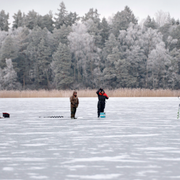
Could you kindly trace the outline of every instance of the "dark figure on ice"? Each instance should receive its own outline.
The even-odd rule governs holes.
[[[104,112],[105,107],[105,103],[106,99],[110,99],[109,98],[105,92],[101,87],[97,92],[96,92],[98,96],[98,101],[99,99],[97,107],[98,111],[98,118],[100,116],[100,112]]]
[[[74,91],[72,96],[70,97],[71,109],[71,117],[72,119],[76,119],[75,116],[77,106],[78,108],[79,100],[77,96],[77,93],[78,92]]]

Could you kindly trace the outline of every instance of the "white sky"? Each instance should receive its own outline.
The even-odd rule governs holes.
[[[122,11],[126,5],[129,6],[133,13],[134,13],[135,17],[139,19],[139,22],[144,19],[149,15],[152,17],[155,17],[155,15],[158,11],[162,10],[164,12],[169,12],[171,16],[175,18],[176,19],[180,19],[180,0],[63,0],[63,1],[65,4],[66,8],[68,12],[75,12],[80,16],[82,16],[89,11],[90,7],[91,8],[97,9],[99,14],[103,17],[107,18],[112,15],[118,12],[118,11]],[[9,13],[10,17],[10,22],[14,21],[13,20],[12,16],[20,10],[26,14],[30,11],[33,10],[37,12],[41,15],[49,14],[50,9],[54,14],[58,12],[59,6],[62,1],[62,0],[4,0],[0,0],[0,10],[5,10],[6,13]]]

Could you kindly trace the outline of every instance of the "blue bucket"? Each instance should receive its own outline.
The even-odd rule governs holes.
[[[100,118],[105,118],[106,116],[107,115],[103,112],[100,112]]]

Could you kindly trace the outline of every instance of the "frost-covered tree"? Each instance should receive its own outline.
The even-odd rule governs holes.
[[[103,48],[107,39],[108,41],[108,38],[110,34],[110,28],[108,23],[106,19],[107,18],[103,18],[101,24],[100,25],[101,33],[100,31],[101,39],[101,44]]]
[[[17,35],[14,35],[14,39],[19,48],[18,55],[18,56],[13,62],[14,69],[16,70],[18,78],[18,80],[22,85],[24,90],[29,81],[29,70],[31,65],[30,64],[27,53],[27,49],[29,42],[29,38],[30,30],[26,27],[22,28],[22,27],[19,28],[15,30],[19,32],[15,34]]]
[[[112,53],[107,56],[107,59],[105,65],[106,65],[103,71],[104,83],[105,87],[110,88],[114,88],[118,85],[116,83],[117,75],[115,65],[116,63],[119,59],[119,50],[117,46],[112,49]]]
[[[157,23],[159,27],[163,26],[163,25],[171,23],[171,18],[169,13],[168,12],[164,12],[161,10],[159,11],[155,14],[155,18],[156,22]]]
[[[174,39],[177,39],[176,48],[179,49],[180,49],[180,25],[176,25],[172,27],[171,27],[168,29],[170,33],[169,35]],[[171,32],[170,30],[171,28]]]
[[[73,79],[71,67],[71,54],[69,48],[64,44],[60,43],[57,50],[53,55],[53,60],[51,64],[51,68],[53,73],[53,81],[57,89],[71,89],[71,86],[73,82]]]
[[[53,19],[55,19],[55,28],[58,29],[62,26],[65,25],[67,25],[67,17],[68,13],[66,9],[66,7],[63,1],[62,3],[61,1],[60,5],[60,9],[58,9],[58,13],[54,14],[57,16]]]
[[[6,67],[2,70],[0,70],[2,72],[0,72],[2,75],[1,80],[0,80],[2,84],[1,85],[1,89],[8,90],[20,90],[21,88],[20,82],[19,84],[17,81],[17,74],[13,68],[12,61],[11,59],[7,59],[5,60],[6,62]]]
[[[74,72],[74,79],[77,79],[77,81],[82,83],[87,87],[93,87],[94,71],[97,65],[98,67],[99,65],[99,57],[97,52],[97,48],[94,43],[94,38],[88,33],[88,29],[85,24],[76,24],[78,25],[74,25],[72,28],[73,31],[69,34],[68,39],[70,43],[69,45],[72,53],[73,55],[72,67]]]
[[[103,63],[102,66],[104,63],[104,66],[108,55],[111,54],[112,54],[113,48],[120,46],[119,45],[119,44],[115,36],[113,36],[115,35],[111,33],[108,38],[108,39],[105,43],[105,47],[103,48],[102,55],[102,59],[103,57],[102,62]]]
[[[40,21],[40,26],[42,29],[46,28],[49,30],[47,31],[53,32],[54,26],[53,15],[51,11],[49,13],[43,16],[41,16],[41,21],[40,19],[41,23]]]
[[[150,87],[154,89],[159,88],[167,88],[168,76],[169,66],[170,68],[171,62],[171,58],[169,54],[165,48],[165,44],[162,42],[158,44],[157,44],[155,49],[152,50],[149,56],[148,67],[148,83]]]
[[[129,26],[130,23],[137,24],[138,21],[137,20],[135,17],[135,16],[131,10],[128,6],[126,6],[123,11],[119,12],[116,13],[112,20],[112,25],[111,32],[117,37],[119,34],[119,30],[126,30]]]
[[[71,12],[67,15],[66,20],[66,24],[67,26],[71,26],[76,23],[80,20],[80,18],[76,12],[73,13]]]
[[[50,64],[52,61],[51,55],[51,51],[47,41],[45,39],[41,39],[40,43],[39,43],[37,51],[38,51],[37,54],[37,59],[38,63],[37,61],[38,69],[38,87],[39,85],[41,89],[42,87],[46,89],[49,89],[50,85],[50,81],[51,73]]]
[[[61,29],[56,29],[56,27],[53,31],[52,38],[52,45],[53,43],[52,51],[54,52],[56,51],[58,47],[60,42],[64,44],[68,45],[68,41],[69,42],[67,37],[68,37],[69,34],[72,30],[70,26],[63,25],[59,28]]]
[[[32,29],[36,27],[36,26],[40,26],[41,22],[41,17],[38,13],[33,10],[31,11],[29,11],[27,15],[25,17],[25,21],[24,22],[26,27],[29,27],[27,28]]]
[[[32,84],[34,89],[36,89],[36,85],[37,87],[39,83],[38,76],[38,63],[37,59],[38,55],[38,46],[41,41],[42,37],[42,31],[40,27],[35,27],[30,33],[28,36],[28,41],[29,41],[26,52],[27,57],[29,62],[28,62],[30,66],[29,67],[29,84]]]
[[[50,43],[48,34],[49,34],[48,30],[46,28],[42,30],[38,26],[31,31],[31,32],[28,37],[29,39],[29,43],[27,47],[27,55],[29,60],[30,66],[29,72],[32,85],[33,84],[34,84],[34,88],[41,88],[40,86],[42,85],[46,87],[47,87],[48,82],[44,83],[44,79],[45,77],[47,82],[48,81],[46,72],[48,68],[49,67],[44,67],[44,64],[48,65],[46,61],[50,62],[48,63],[50,64],[52,60],[51,54],[52,54],[50,47]],[[43,68],[46,68],[43,73]],[[43,57],[43,61],[42,59]]]
[[[0,30],[4,31],[8,31],[9,29],[9,22],[8,21],[9,17],[9,13],[6,14],[4,10],[1,10],[0,13]]]
[[[0,67],[3,68],[6,66],[5,60],[6,58],[9,59],[9,58],[12,59],[12,60],[17,58],[18,54],[19,47],[18,46],[15,42],[13,38],[12,38],[10,34],[9,36],[7,36],[3,42],[0,52]]]
[[[126,31],[124,30],[120,31],[120,34],[118,38],[120,43],[120,48],[119,48],[121,53],[120,64],[121,64],[126,67],[128,73],[128,77],[126,73],[126,85],[129,87],[133,87],[146,88],[148,87],[147,83],[148,75],[148,66],[147,66],[149,59],[148,60],[150,52],[155,49],[157,44],[162,42],[162,34],[157,31],[150,28],[142,28],[138,25],[133,25],[135,24],[130,23],[129,27]]]
[[[88,30],[88,33],[93,36],[95,43],[96,47],[101,48],[102,48],[102,44],[101,29],[100,18],[97,9],[93,10],[95,9],[90,9],[88,13],[83,17],[82,16],[82,21],[86,26]]]
[[[1,68],[0,69],[0,90],[3,90],[3,72]]]
[[[6,31],[0,31],[0,50],[2,47],[2,45],[4,41],[8,35],[8,32]]]
[[[155,22],[154,18],[152,18],[149,16],[148,16],[143,24],[144,26],[144,27],[148,28],[157,29],[158,28],[158,24]]]
[[[25,14],[23,14],[20,10],[16,13],[15,13],[13,17],[14,19],[12,26],[14,28],[23,27],[24,26]]]

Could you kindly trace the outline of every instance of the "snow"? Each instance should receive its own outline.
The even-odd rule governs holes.
[[[180,178],[180,119],[177,119],[177,112],[180,101],[176,98],[110,98],[106,104],[106,118],[97,119],[97,98],[80,98],[80,103],[77,112],[78,119],[74,120],[70,119],[70,107],[69,98],[12,98],[7,99],[0,99],[0,112],[9,112],[12,117],[0,119],[0,180],[24,180],[43,179],[56,180],[60,179],[65,180],[87,180],[103,180],[107,179],[114,180],[171,180]],[[64,116],[64,118],[42,118],[48,116]]]

